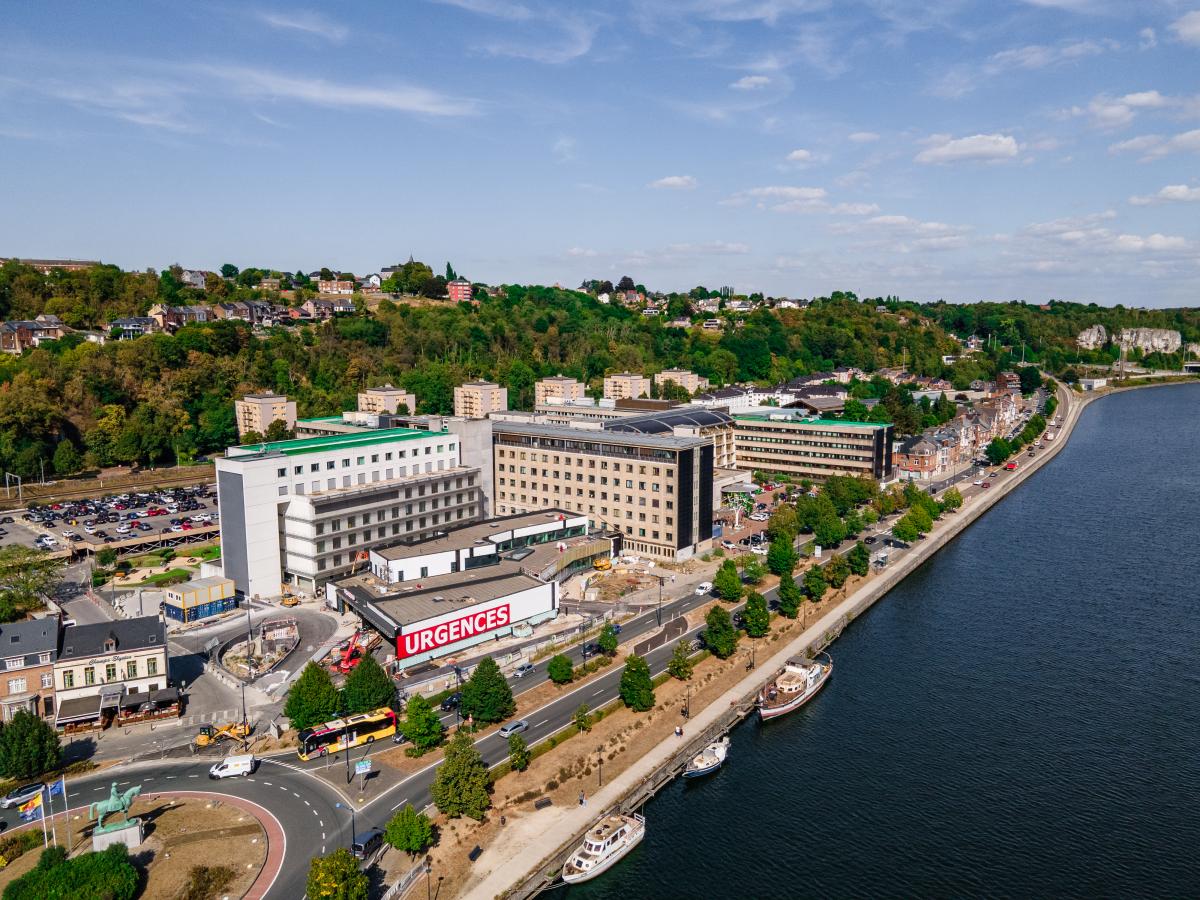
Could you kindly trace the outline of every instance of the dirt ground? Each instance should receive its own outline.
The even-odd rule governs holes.
[[[264,831],[253,816],[235,807],[211,800],[138,797],[129,813],[143,820],[146,838],[142,846],[132,851],[135,861],[148,872],[147,883],[140,900],[173,900],[183,892],[191,868],[200,865],[225,865],[236,871],[235,879],[221,894],[233,897],[241,896],[248,890],[265,862],[267,849]],[[0,871],[0,889],[35,866],[41,852],[39,848],[25,854]],[[71,820],[72,854],[91,851],[90,830],[85,816],[77,811]],[[67,836],[61,813],[55,823],[60,845],[65,846]]]
[[[437,816],[438,844],[431,850],[434,883],[442,875],[443,898],[458,896],[468,884],[472,867],[467,855],[476,844],[486,849],[501,827],[501,814],[509,822],[538,813],[533,807],[534,800],[548,796],[555,805],[576,804],[581,791],[587,796],[599,786],[601,755],[604,779],[614,778],[670,734],[678,724],[687,730],[687,720],[680,715],[689,693],[693,711],[706,706],[745,676],[752,646],[760,659],[776,651],[780,643],[800,632],[863,579],[852,578],[841,590],[830,592],[820,604],[805,603],[797,620],[773,617],[771,634],[755,641],[743,636],[736,652],[728,661],[709,657],[697,663],[690,683],[669,679],[655,689],[656,707],[648,713],[634,713],[618,705],[583,735],[575,734],[535,760],[526,772],[508,774],[495,783],[492,810],[482,824],[468,819],[450,820]],[[403,854],[390,854],[385,861],[389,882],[410,869],[414,863]],[[689,614],[700,619],[715,602]]]

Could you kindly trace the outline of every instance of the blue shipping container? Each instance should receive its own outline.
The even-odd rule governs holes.
[[[163,604],[164,612],[166,616],[180,622],[191,622],[210,617],[237,608],[239,604],[237,597],[233,597],[213,601],[184,608],[168,603]]]

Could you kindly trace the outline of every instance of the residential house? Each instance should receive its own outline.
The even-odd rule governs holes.
[[[998,374],[997,383],[1001,390],[1011,393],[1017,394],[1021,393],[1020,377],[1014,372],[1006,371]]]
[[[640,374],[625,372],[604,376],[603,397],[611,399],[650,397],[651,380]]]
[[[101,265],[99,261],[61,259],[17,259],[21,264],[32,267],[47,276],[57,269],[65,271],[78,271]],[[0,266],[11,260],[7,258],[0,258]]]
[[[159,330],[172,331],[189,324],[209,322],[214,318],[210,307],[201,305],[172,306],[161,304],[155,304],[148,310],[148,315],[158,323]]]
[[[38,619],[0,624],[0,659],[3,663],[3,672],[0,676],[0,713],[4,722],[8,722],[18,710],[25,710],[39,716],[52,717],[55,709],[53,663],[58,651],[59,629],[59,617],[54,616]]]
[[[668,369],[653,375],[654,384],[660,389],[668,382],[673,382],[684,388],[690,394],[694,394],[699,391],[707,391],[709,387],[709,380],[688,370],[678,369]]]
[[[68,626],[62,629],[58,654],[53,664],[53,677],[57,703],[56,724],[69,730],[137,717],[155,709],[167,715],[178,715],[178,690],[169,685],[167,643],[164,623],[157,615],[85,625]]]
[[[447,292],[450,300],[456,302],[471,302],[473,299],[473,291],[471,282],[461,276],[447,283]]]
[[[303,303],[300,308],[310,319],[315,320],[322,321],[330,319],[334,314],[334,304],[332,300],[324,298],[310,298]]]
[[[317,286],[320,294],[337,295],[348,295],[353,293],[355,289],[355,282],[351,279],[318,279]]]
[[[257,286],[260,290],[267,291],[280,291],[282,286],[282,279],[271,277],[263,277]]]
[[[119,340],[131,340],[146,334],[155,333],[161,330],[158,320],[149,316],[143,317],[125,317],[116,319],[108,323],[105,327],[111,336],[112,332],[119,330]]]
[[[718,331],[723,329],[723,323],[721,319],[712,318],[714,319],[707,319],[703,322],[702,327],[703,329],[713,331]]]
[[[42,314],[32,320],[17,320],[0,323],[0,350],[12,354],[19,354],[40,344],[45,341],[58,339],[71,331],[57,315]]]
[[[181,283],[189,287],[200,290],[206,290],[208,272],[204,270],[196,270],[184,269],[181,273],[179,279]]]

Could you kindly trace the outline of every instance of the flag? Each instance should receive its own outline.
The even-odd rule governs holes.
[[[51,784],[48,789],[48,793],[50,797],[61,796],[65,796],[65,776]]]
[[[33,821],[39,818],[42,814],[42,795],[40,792],[35,797],[19,807],[20,819],[27,821]]]

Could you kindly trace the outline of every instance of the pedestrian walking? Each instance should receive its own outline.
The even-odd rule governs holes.
[[[586,806],[586,798],[585,794],[582,790],[579,795],[579,804],[582,808]]]

